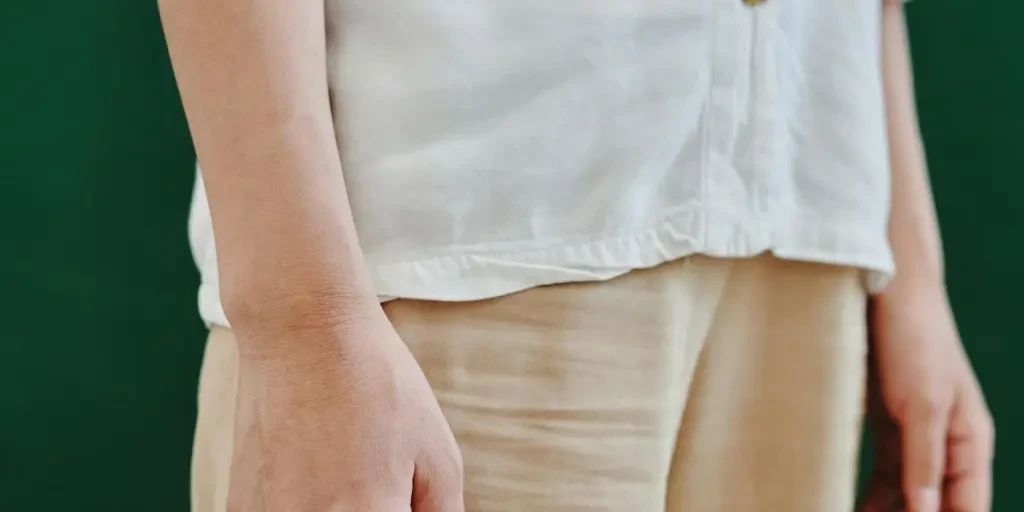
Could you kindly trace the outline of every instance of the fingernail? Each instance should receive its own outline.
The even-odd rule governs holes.
[[[911,500],[914,505],[913,512],[939,512],[940,500],[940,496],[938,490],[932,487],[917,488],[917,490]]]

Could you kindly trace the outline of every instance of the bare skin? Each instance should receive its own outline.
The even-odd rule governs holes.
[[[160,5],[179,85],[204,174],[217,240],[224,307],[238,339],[241,357],[235,451],[229,494],[230,512],[289,511],[457,512],[463,510],[460,454],[450,430],[420,368],[383,313],[365,271],[348,204],[328,101],[322,0],[163,0]]]
[[[241,359],[235,454],[229,496],[231,512],[292,510],[454,512],[463,511],[461,459],[453,437],[419,367],[383,314],[365,269],[345,191],[328,98],[322,0],[160,0],[160,6],[175,71],[204,174],[216,232],[223,304],[239,341]],[[880,471],[863,512],[881,512],[904,497],[911,512],[988,511],[993,432],[991,420],[961,345],[943,286],[941,252],[914,109],[901,5],[888,5],[885,11],[885,72],[894,177],[891,234],[901,276],[874,303],[873,343],[880,409]]]
[[[873,417],[877,442],[877,471],[861,512],[881,512],[904,509],[913,512],[987,512],[991,506],[991,464],[994,451],[994,427],[979,385],[966,357],[944,287],[942,251],[915,110],[907,40],[902,1],[887,2],[884,14],[884,73],[891,154],[893,197],[889,236],[896,257],[898,276],[884,292],[872,301],[873,364],[872,385]]]

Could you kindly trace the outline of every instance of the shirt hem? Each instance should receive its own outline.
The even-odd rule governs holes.
[[[608,280],[636,269],[647,268],[696,254],[727,258],[745,258],[768,252],[785,259],[863,268],[865,285],[869,293],[876,293],[884,288],[894,273],[894,265],[887,239],[877,233],[885,228],[864,230],[862,218],[860,223],[824,220],[809,221],[807,214],[786,216],[774,226],[796,226],[779,228],[712,207],[676,212],[651,229],[623,236],[570,242],[562,240],[530,245],[516,244],[516,250],[447,248],[445,252],[409,256],[399,261],[367,257],[377,290],[382,301],[398,298],[457,302],[488,299],[539,286],[572,282]],[[208,325],[229,325],[220,302],[217,281],[204,279],[199,291],[200,312]],[[203,272],[207,276],[217,272]]]

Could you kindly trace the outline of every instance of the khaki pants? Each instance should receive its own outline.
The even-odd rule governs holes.
[[[855,269],[780,260],[764,255],[747,261],[692,257],[604,282],[546,286],[491,300],[458,304],[400,300],[385,304],[386,313],[421,364],[457,437],[464,456],[467,512],[669,511],[674,512],[847,512],[853,508],[866,356],[865,294]],[[193,512],[222,512],[225,508],[230,463],[238,352],[231,331],[216,328],[211,334],[202,373],[193,467]]]

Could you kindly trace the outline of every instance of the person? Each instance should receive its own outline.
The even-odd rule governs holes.
[[[160,0],[161,16],[201,169],[190,230],[202,277],[199,309],[212,328],[202,371],[193,465],[193,511],[284,511],[841,511],[854,509],[859,436],[867,402],[878,440],[877,472],[862,510],[988,511],[994,433],[981,391],[961,345],[945,291],[941,250],[915,111],[902,4],[888,0],[490,0],[438,2],[427,0]]]

